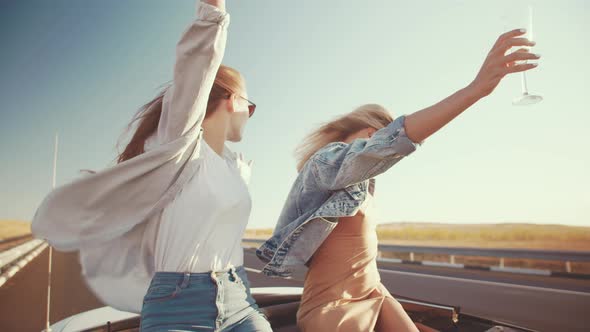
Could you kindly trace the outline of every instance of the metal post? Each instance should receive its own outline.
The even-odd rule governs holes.
[[[46,325],[46,331],[51,332],[52,330],[50,326],[50,305],[51,287],[52,265],[52,249],[51,245],[48,245],[49,249],[48,275],[47,299]],[[52,182],[52,189],[54,189],[56,185],[57,158],[58,148],[58,135],[57,132],[55,136],[54,149],[53,171]]]

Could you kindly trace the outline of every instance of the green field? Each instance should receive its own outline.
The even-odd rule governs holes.
[[[377,229],[380,244],[388,244],[422,246],[460,247],[489,248],[510,248],[533,249],[590,251],[590,227],[579,227],[559,225],[544,225],[517,223],[483,224],[454,224],[432,223],[415,223],[404,222],[398,223],[380,224]],[[515,259],[506,259],[504,265],[512,267],[547,269],[555,271],[565,271],[565,264],[561,262]],[[490,266],[499,264],[499,259],[483,257],[457,257],[455,262],[472,265]],[[267,239],[272,233],[272,229],[250,229],[246,231],[245,238]],[[425,260],[446,262],[450,258],[445,255],[421,254],[415,254],[415,260]],[[584,263],[572,263],[572,271],[580,273],[590,273],[590,264]],[[392,258],[409,259],[409,253],[382,253],[383,258]]]
[[[12,220],[0,220],[0,239],[8,238],[31,233],[30,227],[30,223],[28,222]]]
[[[590,251],[590,227],[580,227],[557,225],[515,224],[453,224],[431,223],[391,223],[378,225],[377,232],[380,243],[388,244],[442,246],[457,246],[491,248],[518,248],[541,249],[572,250]],[[30,233],[30,222],[11,220],[1,220],[0,225],[0,238],[6,238]],[[272,233],[272,229],[248,229],[244,236],[248,238],[257,238],[261,239],[269,237]]]
[[[555,225],[546,225],[515,223],[483,224],[463,224],[419,223],[402,222],[398,223],[380,224],[377,229],[379,242],[383,244],[426,246],[492,248],[511,248],[590,251],[590,227]],[[30,233],[30,223],[21,221],[9,220],[0,221],[0,238],[7,238]],[[548,262],[516,259],[505,261],[506,266],[536,268],[545,268],[557,271],[564,270],[564,264],[560,262]],[[498,265],[498,260],[493,258],[477,257],[457,257],[456,263],[484,265]],[[244,238],[266,239],[272,234],[272,229],[247,229]],[[422,260],[446,261],[449,257],[424,254],[424,255],[415,254],[415,260]],[[580,263],[572,263],[573,272],[590,273],[590,264]],[[408,254],[400,254],[384,253],[384,257],[408,259]]]
[[[401,223],[380,224],[377,228],[379,243],[391,244],[434,246],[454,246],[496,248],[518,248],[541,249],[577,250],[590,251],[590,227],[581,227],[558,225],[544,225],[517,223],[483,224],[454,224],[432,223]],[[272,234],[272,229],[247,229],[245,237],[251,238],[265,238]]]
[[[392,223],[378,226],[378,236],[381,243],[389,243],[415,245],[459,246],[493,248],[517,248],[540,249],[573,250],[583,250],[590,251],[590,227],[579,227],[559,225],[545,225],[512,223],[490,224],[455,224],[415,223]]]

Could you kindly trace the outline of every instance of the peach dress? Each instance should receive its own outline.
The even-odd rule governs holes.
[[[361,331],[374,331],[385,297],[393,297],[381,282],[376,262],[378,251],[378,241],[376,231],[376,226],[372,213],[374,209],[372,195],[368,195],[359,212],[353,217],[341,218],[337,226],[317,250],[312,258],[305,280],[301,304],[297,313],[297,323],[300,329],[305,332],[316,331],[344,331],[348,332]]]

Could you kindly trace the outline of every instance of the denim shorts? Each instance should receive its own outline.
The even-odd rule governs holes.
[[[250,292],[250,287],[244,267],[240,266],[221,271],[204,273],[156,272],[144,297],[141,313],[140,332],[161,331],[229,331],[233,332],[272,331],[270,324],[255,302]]]

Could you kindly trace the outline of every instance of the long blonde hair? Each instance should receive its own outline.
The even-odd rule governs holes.
[[[162,104],[165,93],[170,88],[171,84],[167,84],[158,94],[156,97],[141,107],[134,116],[119,140],[130,131],[134,123],[139,121],[137,128],[123,151],[117,156],[117,164],[143,153],[146,140],[157,130],[162,110]],[[240,73],[234,69],[225,65],[221,65],[216,75],[213,86],[208,99],[205,118],[211,115],[216,108],[220,100],[228,98],[231,94],[238,93],[244,86],[244,82]]]
[[[295,155],[297,162],[297,171],[299,172],[312,155],[316,153],[319,149],[332,142],[343,141],[352,134],[368,127],[378,130],[386,126],[394,120],[389,112],[383,107],[377,104],[366,104],[357,108],[353,111],[345,115],[323,124],[306,136],[302,142],[295,151]]]

